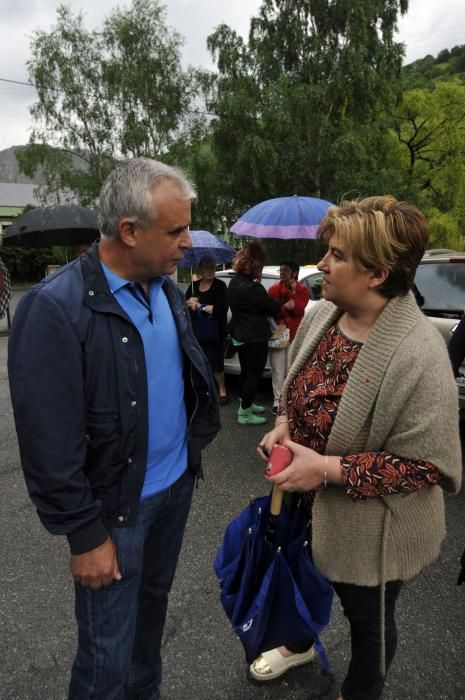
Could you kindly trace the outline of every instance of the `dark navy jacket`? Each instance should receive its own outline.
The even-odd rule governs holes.
[[[67,534],[72,554],[83,553],[101,544],[107,536],[106,526],[131,526],[135,520],[145,475],[148,437],[147,387],[145,358],[142,341],[136,328],[111,294],[99,261],[98,249],[95,245],[89,252],[32,288],[21,301],[16,311],[9,343],[9,367],[10,387],[23,468],[28,489],[44,525],[52,534]],[[201,451],[215,436],[220,428],[217,398],[210,367],[194,336],[183,296],[171,279],[167,279],[164,287],[176,324],[184,355],[185,400],[188,425],[188,466],[198,476],[202,476]]]

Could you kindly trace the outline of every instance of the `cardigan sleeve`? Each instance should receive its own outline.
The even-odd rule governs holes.
[[[341,471],[344,485],[348,494],[355,500],[396,494],[417,491],[440,482],[440,475],[438,469],[430,463],[420,460],[416,461],[403,459],[388,452],[382,451],[380,452],[367,452],[357,455],[345,456],[341,458]]]
[[[440,484],[443,489],[451,493],[457,493],[460,489],[462,474],[462,459],[459,432],[458,392],[443,339],[433,327],[434,333],[419,335],[414,354],[410,353],[409,358],[393,364],[390,373],[390,382],[386,384],[377,414],[378,425],[388,420],[388,412],[395,407],[395,420],[381,448],[388,452],[414,461],[424,460],[436,466],[441,475]]]

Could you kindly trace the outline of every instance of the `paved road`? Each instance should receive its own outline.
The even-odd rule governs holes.
[[[326,677],[321,675],[318,663],[293,671],[284,678],[266,685],[253,684],[247,680],[242,648],[231,632],[219,603],[218,587],[212,569],[212,562],[226,525],[246,504],[251,494],[258,495],[266,491],[254,448],[262,434],[260,428],[236,425],[235,418],[237,391],[233,377],[229,385],[233,402],[222,410],[224,429],[205,455],[206,482],[196,492],[171,601],[164,643],[165,672],[164,691],[167,700],[252,700],[257,699],[334,700],[348,660],[348,630],[338,605],[334,606],[332,622],[324,637],[333,673]],[[41,527],[26,493],[21,474],[8,390],[6,370],[7,338],[0,337],[0,415],[1,419],[0,504],[2,523],[0,540],[0,700],[65,700],[68,674],[75,644],[75,635],[72,614],[72,587],[67,569],[67,547],[61,538],[53,538]],[[398,608],[400,635],[399,652],[391,671],[384,700],[464,700],[465,694],[465,587],[455,586],[459,555],[465,543],[465,493],[447,499],[448,536],[439,560],[406,586]],[[260,399],[271,407],[270,384],[263,382]]]

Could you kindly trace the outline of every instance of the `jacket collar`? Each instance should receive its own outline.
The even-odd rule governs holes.
[[[96,311],[117,313],[123,317],[128,318],[114,298],[109,287],[104,273],[100,263],[100,259],[98,251],[98,243],[94,243],[91,247],[80,259],[84,286],[83,297],[83,304],[91,309]]]
[[[111,292],[101,265],[98,250],[98,243],[94,243],[90,249],[80,258],[82,274],[84,283],[83,298],[83,304],[94,311],[115,314],[132,323],[130,318],[118,303]],[[200,348],[195,340],[192,329],[187,317],[186,309],[174,282],[170,278],[166,278],[163,288],[168,300],[178,331],[180,342],[184,350],[200,372],[208,385],[208,375]]]

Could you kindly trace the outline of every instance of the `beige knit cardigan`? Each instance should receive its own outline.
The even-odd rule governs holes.
[[[345,455],[384,450],[406,459],[427,461],[436,466],[441,474],[441,486],[430,486],[420,491],[353,501],[342,487],[332,485],[317,493],[313,508],[313,535],[312,550],[316,566],[329,580],[363,585],[382,585],[391,580],[408,580],[437,557],[445,534],[445,521],[443,489],[453,493],[459,491],[461,480],[461,455],[458,424],[458,404],[457,391],[444,340],[420,310],[410,292],[406,297],[397,297],[389,301],[375,323],[355,362],[344,390],[326,448],[327,455]],[[321,301],[312,308],[301,324],[291,349],[291,365],[283,389],[283,405],[287,406],[287,392],[296,375],[301,371],[326,331],[343,313],[330,302]]]

